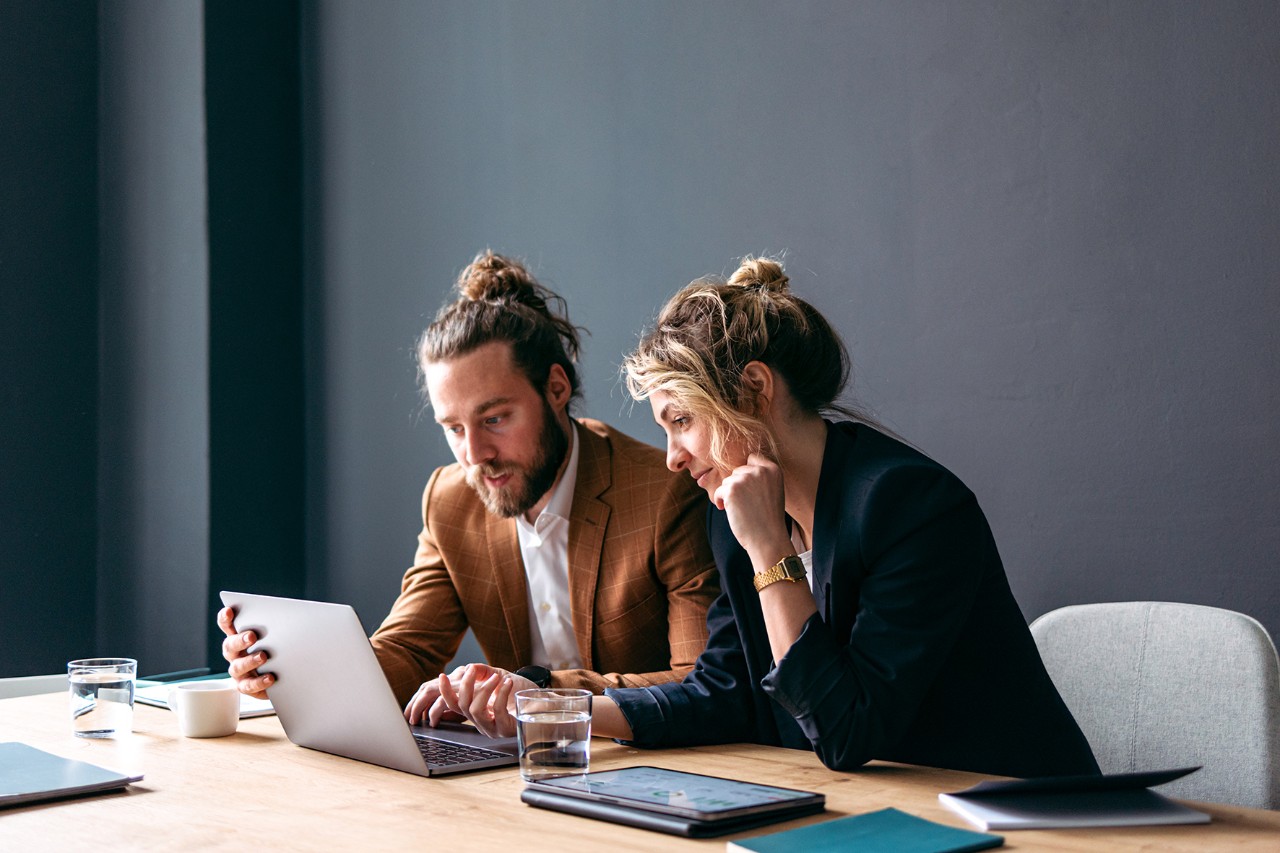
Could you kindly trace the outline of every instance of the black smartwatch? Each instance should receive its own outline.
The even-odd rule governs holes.
[[[548,688],[551,684],[551,672],[547,668],[536,665],[527,665],[516,670],[515,674],[523,677],[531,681],[539,688]]]

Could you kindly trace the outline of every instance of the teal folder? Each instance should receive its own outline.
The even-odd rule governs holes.
[[[879,811],[827,821],[790,830],[729,842],[726,847],[730,851],[746,851],[750,853],[779,853],[797,851],[808,853],[826,853],[830,851],[857,851],[861,853],[957,853],[982,850],[1003,845],[1004,840],[1001,836],[955,828],[920,818],[892,808],[887,808]]]
[[[28,803],[120,789],[133,782],[140,781],[143,776],[125,776],[82,761],[66,759],[18,742],[0,743],[0,808]]]

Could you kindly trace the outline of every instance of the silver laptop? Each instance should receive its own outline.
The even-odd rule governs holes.
[[[270,658],[260,671],[273,673],[277,680],[267,692],[289,740],[298,745],[422,776],[436,776],[519,763],[516,739],[491,739],[467,725],[446,725],[436,728],[408,725],[383,673],[355,611],[348,605],[221,591],[221,600],[236,611],[235,625],[239,631],[252,630],[260,638],[250,651],[265,650]]]

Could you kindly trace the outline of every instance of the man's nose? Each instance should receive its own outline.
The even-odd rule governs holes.
[[[471,466],[487,463],[493,459],[495,455],[493,445],[485,437],[482,432],[468,432],[464,442],[464,455],[466,463]]]

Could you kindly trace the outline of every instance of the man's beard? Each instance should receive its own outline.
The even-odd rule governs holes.
[[[543,400],[543,422],[539,437],[537,454],[528,466],[513,463],[475,466],[466,472],[466,479],[490,512],[500,517],[511,518],[523,514],[536,504],[551,489],[569,446],[568,438],[560,426],[551,407]],[[510,473],[512,476],[506,485],[495,489],[488,486],[484,478],[497,478]]]

